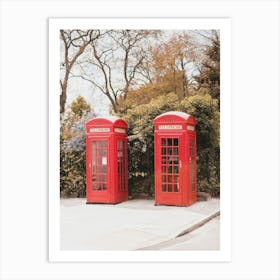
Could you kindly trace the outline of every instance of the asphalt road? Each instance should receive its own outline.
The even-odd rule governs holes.
[[[219,241],[220,243],[220,217],[218,216],[207,223],[193,231],[186,234],[177,238],[167,241],[148,247],[143,248],[140,250],[219,250],[220,246]]]

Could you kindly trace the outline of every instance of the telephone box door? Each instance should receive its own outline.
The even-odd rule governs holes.
[[[184,177],[182,173],[183,171],[182,165],[184,164],[185,160],[183,157],[184,153],[183,149],[184,145],[182,145],[184,136],[182,135],[173,135],[171,136],[166,135],[162,136],[159,136],[159,140],[157,152],[160,155],[156,155],[157,159],[159,160],[158,165],[159,166],[157,179],[159,179],[157,183],[156,191],[158,192],[158,201],[156,203],[162,204],[179,205],[181,204],[183,187],[184,182],[182,181]]]
[[[95,138],[93,139],[89,139],[90,143],[89,147],[90,147],[88,162],[87,166],[88,170],[88,174],[90,175],[88,179],[88,191],[89,197],[91,197],[96,201],[105,202],[109,200],[108,183],[109,174],[108,165],[109,160],[108,159],[108,145],[109,139],[103,138]]]
[[[189,202],[192,203],[196,202],[197,200],[197,190],[196,167],[196,140],[195,135],[190,135],[189,142],[189,151],[188,156],[189,154],[189,178],[190,184],[189,182],[190,187],[189,196]]]
[[[122,138],[118,138],[117,141],[117,183],[118,181],[117,188],[119,193],[126,192],[127,190],[127,171],[126,173],[127,167],[127,157],[126,150],[127,146],[126,144],[126,140]]]

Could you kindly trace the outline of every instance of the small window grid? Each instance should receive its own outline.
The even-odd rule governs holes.
[[[178,192],[179,190],[179,142],[178,138],[161,138],[161,175],[162,191],[165,192]]]
[[[125,170],[125,158],[124,141],[122,140],[118,140],[117,143],[117,147],[118,171],[118,190],[121,191],[125,191],[125,175],[126,177]]]
[[[96,140],[92,141],[92,189],[102,191],[107,190],[107,159],[107,144],[106,140]]]
[[[189,153],[190,161],[189,165],[190,171],[190,188],[192,192],[195,191],[196,182],[195,165],[195,145],[194,138],[190,138],[190,142],[189,149],[190,147]]]

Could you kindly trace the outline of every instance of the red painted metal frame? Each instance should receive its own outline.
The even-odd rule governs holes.
[[[165,113],[155,118],[154,123],[155,127],[154,136],[154,151],[155,183],[155,205],[165,205],[188,206],[196,202],[197,198],[196,168],[196,136],[195,127],[196,123],[194,117],[188,114],[181,112],[174,111]],[[168,140],[172,143],[178,143],[178,152],[176,149],[176,145],[172,144],[169,146],[162,146],[162,143],[166,143],[161,139],[179,139],[177,140]],[[172,162],[168,161],[168,154],[165,149],[170,150],[173,155],[170,155],[177,160]],[[190,142],[191,138],[193,142],[192,158],[191,159]],[[169,187],[169,192],[165,184],[166,182]],[[172,170],[172,172],[166,171],[168,169]],[[191,167],[193,174],[191,174]],[[191,183],[191,178],[193,179]]]
[[[127,123],[122,119],[115,117],[111,117],[107,118],[94,118],[86,123],[86,195],[87,203],[109,203],[113,204],[128,200],[128,170],[127,137]],[[93,141],[106,141],[106,155],[101,157],[101,164],[95,164],[95,173],[97,178],[97,182],[94,186],[104,186],[101,189],[93,188],[93,164],[97,158],[99,161],[98,156],[93,157],[92,145]],[[123,167],[121,176],[119,176],[118,169],[118,141],[122,141],[123,145]],[[119,178],[122,178],[122,187],[119,189]],[[99,170],[103,168],[107,171],[106,175]],[[107,189],[104,189],[105,185]]]

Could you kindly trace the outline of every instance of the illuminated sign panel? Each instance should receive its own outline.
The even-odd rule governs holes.
[[[121,133],[126,133],[126,129],[120,128],[114,128],[114,132]]]
[[[182,129],[182,125],[159,125],[159,130],[173,130]]]
[[[89,132],[110,132],[110,128],[90,128]]]

